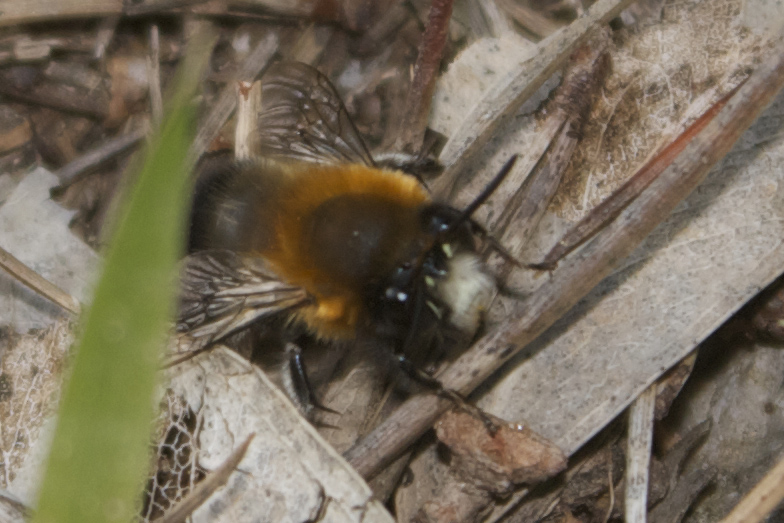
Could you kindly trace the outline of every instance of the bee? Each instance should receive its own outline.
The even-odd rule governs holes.
[[[327,343],[366,339],[381,341],[404,367],[451,332],[472,337],[494,292],[496,283],[477,252],[485,232],[469,217],[494,188],[490,187],[465,211],[435,201],[417,176],[373,159],[331,82],[315,69],[301,63],[277,63],[262,78],[262,108],[258,117],[258,134],[252,138],[253,160],[238,162],[222,159],[207,164],[201,173],[193,203],[188,255],[183,276],[181,303],[177,327],[202,347],[233,337],[255,324],[282,333],[281,346],[290,346],[302,335]],[[294,385],[286,388],[302,408],[318,403],[313,396],[297,349],[290,351]]]

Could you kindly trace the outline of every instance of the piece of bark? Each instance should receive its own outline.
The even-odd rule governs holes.
[[[495,494],[505,494],[515,485],[538,483],[564,470],[567,458],[559,448],[527,427],[508,423],[493,417],[487,418],[496,425],[489,431],[486,422],[472,413],[458,410],[453,410],[440,418],[435,427],[436,435],[440,441],[450,449],[455,473],[459,477]]]
[[[78,17],[97,16],[112,14],[120,14],[123,9],[123,0],[92,0],[88,2],[76,1],[53,2],[45,0],[36,0],[32,2],[21,0],[1,0],[0,5],[0,26],[4,26],[35,21],[53,20]]]
[[[0,155],[3,155],[13,150],[21,147],[29,143],[32,138],[32,130],[28,119],[8,105],[0,105]]]
[[[717,471],[714,467],[705,467],[687,475],[678,483],[678,487],[666,499],[651,510],[648,514],[648,520],[652,523],[680,523],[685,515],[692,507],[695,501],[710,484],[714,481]]]
[[[694,351],[666,373],[662,377],[657,384],[655,407],[655,420],[661,420],[667,415],[672,404],[678,396],[686,382],[690,376],[697,358],[697,351]]]
[[[58,167],[78,159],[81,155],[78,149],[80,144],[86,135],[95,128],[95,122],[83,116],[67,115],[46,107],[35,107],[30,112],[30,118],[34,137],[33,142],[38,152],[47,164]]]
[[[495,497],[507,495],[516,486],[523,484],[535,484],[560,472],[566,467],[566,458],[560,449],[528,428],[510,425],[497,418],[488,418],[496,425],[493,432],[489,431],[485,420],[480,420],[471,413],[454,410],[441,417],[435,427],[437,437],[449,450],[449,475],[419,511],[415,520],[421,522],[475,521],[490,510]]]
[[[50,81],[40,76],[38,72],[29,67],[19,66],[0,70],[0,94],[12,99],[31,104],[38,105],[102,120],[109,114],[109,97],[107,91],[100,89],[89,91]]]

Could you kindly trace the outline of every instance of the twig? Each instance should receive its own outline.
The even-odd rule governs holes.
[[[84,18],[92,16],[101,16],[122,13],[124,4],[123,0],[96,0],[89,2],[84,2],[77,0],[52,2],[47,0],[1,0],[0,5],[0,26],[16,25],[27,22],[50,20],[59,20],[76,17]]]
[[[250,444],[255,436],[253,432],[238,448],[234,450],[224,462],[204,479],[181,501],[172,508],[158,521],[162,523],[178,523],[183,522],[217,490],[225,484],[244,457]]]
[[[575,256],[566,260],[551,279],[521,303],[523,315],[506,319],[495,331],[480,338],[474,346],[437,377],[446,388],[466,394],[471,391],[556,321],[612,271],[705,177],[712,166],[725,156],[740,136],[751,124],[784,84],[784,53],[781,42],[769,58],[765,60],[719,114],[642,194]],[[346,453],[347,460],[365,477],[373,476],[388,462],[425,432],[451,403],[430,394],[423,394],[409,399],[373,432]]]
[[[113,38],[120,18],[120,15],[111,15],[104,18],[99,24],[96,39],[94,46],[93,55],[94,60],[98,61],[102,61],[105,55],[106,49]]]
[[[212,109],[202,123],[190,151],[191,158],[194,163],[207,150],[208,146],[234,111],[237,103],[236,86],[235,82],[230,82],[223,89]],[[262,40],[256,46],[243,63],[237,75],[236,81],[252,81],[264,70],[275,53],[278,47],[278,39],[276,34],[270,33]]]
[[[55,172],[61,183],[61,187],[70,183],[79,175],[124,152],[134,146],[144,138],[147,133],[146,129],[138,129],[127,134],[106,140],[95,148],[70,162]]]
[[[489,226],[494,236],[501,239],[501,243],[515,255],[519,255],[536,228],[555,194],[582,134],[584,124],[603,85],[609,69],[609,56],[606,52],[610,33],[601,30],[592,40],[573,53],[562,82],[548,111],[548,121],[563,122],[551,145],[547,156],[523,188],[509,201],[497,220]]]
[[[160,56],[159,33],[158,27],[155,23],[150,26],[149,40],[150,44],[150,53],[147,59],[147,65],[149,90],[152,120],[156,128],[160,124],[163,113],[163,105],[161,89],[160,68]]]
[[[625,522],[630,523],[645,523],[647,519],[647,512],[649,468],[653,435],[654,410],[656,397],[656,384],[653,384],[640,395],[632,405],[629,411],[629,424],[627,437],[625,501]]]
[[[486,22],[491,36],[498,38],[505,34],[514,30],[512,20],[510,20],[500,7],[498,0],[490,1],[483,1],[475,0],[474,3]]]
[[[504,11],[527,31],[541,40],[559,29],[563,24],[547,16],[541,14],[540,12],[520,3],[509,0],[496,0],[503,11]]]
[[[253,137],[257,131],[257,118],[261,105],[261,82],[257,81],[252,83],[241,81],[238,85],[238,93],[237,124],[235,130],[235,159],[240,160],[249,159],[252,155],[251,149],[253,141]]]
[[[756,523],[762,521],[784,498],[784,458],[782,458],[763,478],[738,504],[720,523]]]
[[[33,104],[100,119],[106,118],[108,114],[109,104],[108,92],[96,89],[91,92],[79,90],[63,84],[54,83],[50,81],[36,82],[28,82],[15,77],[15,70],[11,69],[0,72],[0,94],[25,103]]]
[[[615,503],[615,487],[613,479],[613,472],[612,449],[611,447],[608,447],[607,452],[609,458],[608,461],[608,486],[609,498],[608,509],[606,513],[604,518],[603,523],[607,523],[611,516],[614,509]]]
[[[44,278],[23,263],[7,251],[0,246],[0,266],[16,279],[37,293],[74,315],[80,315],[81,307],[77,300],[69,294]]]
[[[415,154],[419,152],[423,143],[433,95],[451,17],[453,0],[432,0],[427,23],[419,48],[419,52],[414,69],[414,75],[405,104],[406,112],[401,121],[401,126],[399,135],[395,145],[395,150],[406,153]]]

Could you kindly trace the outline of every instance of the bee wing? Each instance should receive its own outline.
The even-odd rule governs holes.
[[[241,256],[231,251],[215,250],[195,253],[186,258],[181,277],[182,285],[179,314],[177,321],[177,331],[186,334],[194,344],[188,350],[197,350],[222,339],[246,327],[252,323],[274,315],[300,307],[309,302],[309,298],[305,290],[281,281],[266,265],[262,259]]]
[[[272,65],[262,78],[262,107],[258,120],[257,152],[263,157],[272,157],[277,159],[321,163],[358,163],[373,166],[374,162],[333,85],[323,74],[308,65],[297,62],[283,62]]]

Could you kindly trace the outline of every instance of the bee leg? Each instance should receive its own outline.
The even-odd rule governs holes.
[[[312,386],[308,377],[306,368],[301,349],[299,346],[293,343],[287,343],[285,349],[288,359],[288,371],[290,374],[290,386],[292,394],[300,404],[301,408],[307,413],[314,408],[323,411],[335,414],[340,414],[340,413],[323,405],[314,393]]]
[[[487,431],[494,436],[499,429],[498,424],[486,413],[478,407],[468,402],[461,394],[456,391],[445,388],[439,380],[431,376],[420,369],[415,365],[404,355],[397,355],[398,366],[412,379],[418,383],[427,387],[440,396],[454,403],[455,407],[470,414],[483,422]]]

